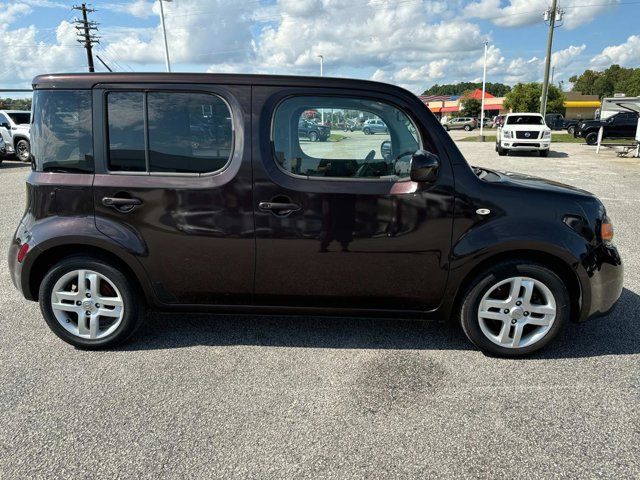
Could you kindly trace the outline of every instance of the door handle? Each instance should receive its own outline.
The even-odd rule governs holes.
[[[300,205],[294,203],[274,202],[261,202],[257,205],[259,209],[265,211],[270,211],[276,214],[281,215],[287,215],[293,212],[301,209]]]
[[[104,197],[102,200],[102,204],[105,206],[112,207],[122,212],[130,212],[134,207],[139,206],[143,204],[142,200],[138,198],[109,197]]]

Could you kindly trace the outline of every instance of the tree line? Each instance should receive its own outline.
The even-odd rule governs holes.
[[[16,99],[8,98],[0,98],[0,110],[31,110],[31,106],[32,100],[29,98]]]

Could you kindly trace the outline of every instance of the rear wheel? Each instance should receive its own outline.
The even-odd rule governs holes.
[[[20,139],[16,144],[16,154],[19,160],[27,163],[30,159],[30,144],[28,140],[24,139]]]
[[[594,132],[590,132],[585,138],[586,142],[589,145],[596,145],[598,140],[598,133]]]
[[[40,307],[45,320],[52,331],[65,342],[83,349],[95,349],[112,347],[122,343],[133,333],[143,317],[144,310],[136,296],[136,292],[129,279],[118,270],[101,260],[86,256],[76,256],[66,258],[53,267],[45,276],[40,287],[39,296]]]
[[[468,132],[468,131],[472,131],[470,130],[472,129],[470,125],[465,125],[464,128],[464,130]]]
[[[574,135],[575,130],[575,126],[569,126],[567,130],[567,131],[569,135]]]
[[[309,133],[309,140],[312,142],[316,142],[318,139],[318,135],[317,133],[312,131],[312,132]]]
[[[477,277],[466,291],[460,313],[460,322],[465,333],[471,342],[484,351],[495,355],[512,357],[523,356],[538,350],[551,342],[567,322],[569,318],[570,301],[568,292],[562,280],[552,271],[544,266],[524,261],[510,261],[497,264]]]

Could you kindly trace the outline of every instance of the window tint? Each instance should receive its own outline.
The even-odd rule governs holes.
[[[36,163],[36,168],[40,171],[48,171],[89,172],[93,171],[92,122],[92,113],[91,92],[87,90],[72,91],[68,90],[35,90],[33,97],[33,122],[31,126],[31,151]]]
[[[294,97],[284,101],[277,109],[272,127],[272,138],[276,160],[284,170],[294,174],[312,177],[357,178],[386,178],[393,179],[409,177],[409,164],[411,156],[419,147],[417,132],[409,118],[399,110],[389,104],[365,99],[333,97]]]
[[[148,96],[149,161],[151,172],[193,173],[201,173],[218,171],[224,168],[231,156],[233,137],[230,111],[222,99],[213,95],[196,93],[150,92]]]
[[[109,171],[146,172],[144,133],[144,92],[110,92],[107,97],[109,156]]]

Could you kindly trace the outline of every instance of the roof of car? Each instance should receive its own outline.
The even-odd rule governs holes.
[[[538,116],[542,117],[543,116],[539,113],[531,112],[511,112],[513,113],[506,114],[506,116],[525,115]]]
[[[36,76],[32,82],[34,89],[43,88],[69,88],[88,89],[100,84],[131,83],[198,84],[223,84],[256,85],[295,86],[318,87],[336,87],[366,89],[391,89],[405,94],[411,93],[400,87],[375,81],[345,78],[280,75],[243,74],[217,73],[153,73],[149,72],[141,73],[113,73],[101,72],[99,73],[61,73],[47,74]]]
[[[0,112],[5,113],[32,113],[28,110],[0,110]]]

